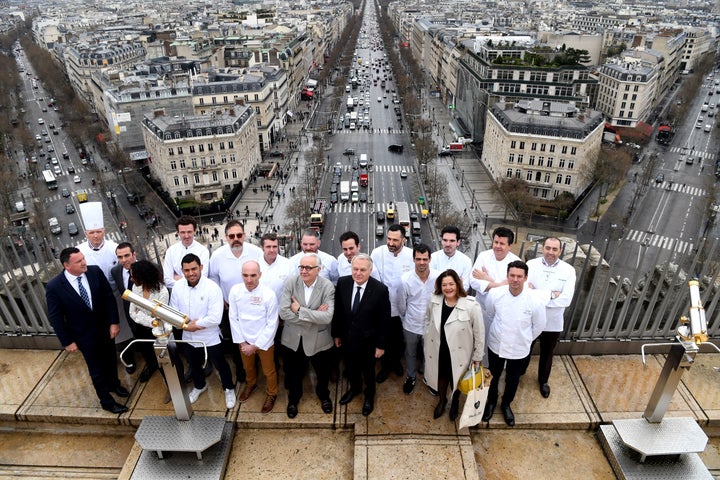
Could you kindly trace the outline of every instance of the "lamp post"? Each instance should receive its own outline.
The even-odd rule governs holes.
[[[487,235],[487,228],[488,218],[488,214],[485,214],[484,225],[483,235]]]

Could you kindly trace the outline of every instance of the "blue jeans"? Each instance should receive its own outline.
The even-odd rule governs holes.
[[[405,349],[405,358],[408,377],[415,378],[417,374],[418,357],[423,358],[422,347],[423,349],[423,336],[420,334],[416,334],[403,329],[406,348]]]

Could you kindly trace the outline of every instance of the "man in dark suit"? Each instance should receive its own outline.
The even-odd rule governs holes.
[[[131,265],[137,261],[136,254],[133,246],[128,242],[122,242],[116,247],[115,252],[119,263],[111,268],[110,273],[118,292],[121,296],[126,289],[132,290],[133,284],[130,275],[130,271]],[[133,348],[129,349],[124,358],[125,362],[133,367],[126,367],[126,371],[131,374],[135,372],[135,368],[133,354],[135,351],[140,352],[145,361],[145,366],[139,377],[139,382],[147,382],[155,371],[159,368],[152,343],[148,342],[136,343]],[[123,299],[123,308],[127,322],[132,332],[135,339],[155,339],[150,328],[144,326],[137,323],[130,318],[129,311],[130,302]]]
[[[363,377],[365,381],[365,398],[362,410],[364,416],[370,415],[374,408],[375,386],[375,360],[383,356],[386,346],[387,327],[390,321],[391,311],[388,288],[381,282],[371,277],[373,262],[368,254],[357,254],[352,260],[350,276],[340,277],[336,288],[335,309],[332,325],[332,334],[335,340],[335,345],[343,348],[350,388],[340,399],[341,406],[347,404],[362,391]]]
[[[95,389],[103,409],[118,414],[126,412],[128,408],[116,402],[110,392],[122,397],[128,397],[129,393],[120,383],[117,370],[117,360],[114,339],[120,332],[118,312],[111,285],[100,268],[96,266],[88,266],[82,253],[76,247],[68,247],[59,254],[64,270],[52,279],[46,287],[46,299],[48,307],[49,318],[57,336],[65,350],[69,352],[80,351],[84,358]]]

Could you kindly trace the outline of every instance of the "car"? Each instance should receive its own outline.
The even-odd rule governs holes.
[[[55,112],[59,112],[60,110],[60,109],[57,105],[53,107],[53,111]]]
[[[380,103],[382,102],[382,97],[378,96],[377,98],[377,102]]]
[[[415,234],[413,235],[412,236],[412,243],[414,246],[418,245],[422,243],[422,240],[420,235]]]
[[[367,197],[367,193],[363,191],[362,193],[361,191],[359,198],[360,202],[366,203],[368,199]]]
[[[350,156],[354,156],[355,154],[355,150],[352,148],[346,148],[343,153],[343,155]]]
[[[140,205],[139,207],[138,205],[138,213],[141,218],[145,217],[148,213],[148,209],[144,205]]]
[[[41,108],[42,112],[47,112],[47,107],[44,106]]]
[[[73,204],[68,203],[67,205],[66,203],[66,212],[67,214],[71,214],[75,213],[75,209],[73,205]]]
[[[73,165],[71,163],[67,168],[68,173],[71,174],[75,174],[75,170]]]
[[[82,158],[81,160],[81,164],[83,165],[87,165],[88,163],[87,159],[86,158]]]
[[[378,223],[384,223],[385,221],[385,213],[382,211],[378,211],[376,214],[376,218]]]
[[[53,131],[53,135],[59,135],[59,131],[56,129],[54,130]]]
[[[419,218],[418,217],[418,213],[416,212],[411,212],[409,216],[411,222],[417,222]]]
[[[332,183],[330,189],[330,193],[337,193],[338,189],[338,185],[336,183]]]
[[[392,144],[387,148],[389,152],[400,153],[402,153],[404,148],[405,147],[401,144]]]
[[[77,226],[74,222],[70,222],[68,225],[68,232],[70,236],[73,236],[78,234],[79,232],[79,230]]]
[[[375,231],[376,237],[383,237],[385,232],[384,231],[384,225],[377,225]]]
[[[407,171],[404,169],[403,168],[400,172],[400,175],[401,179],[406,179],[407,177]]]
[[[655,181],[658,184],[663,183],[665,178],[663,173],[661,173],[656,176]]]
[[[330,200],[333,204],[338,202],[338,197],[337,193],[331,193]]]
[[[357,203],[359,200],[359,196],[358,192],[352,192],[351,197],[351,202],[353,203]]]
[[[384,106],[385,109],[388,109],[389,107],[388,103],[385,103]]]
[[[135,193],[128,193],[126,196],[127,199],[130,204],[132,205],[136,204],[139,200],[138,195]]]
[[[53,157],[51,157],[51,164],[54,165],[58,165],[59,162],[58,162],[57,158]]]
[[[274,157],[280,157],[283,155],[281,151],[277,150],[276,150],[269,153],[269,156]]]
[[[59,165],[57,165],[53,167],[53,171],[55,175],[59,175],[62,174],[62,171]]]
[[[54,147],[51,145],[50,144],[47,148],[47,151],[50,153],[54,152]]]
[[[81,177],[79,175],[75,175],[73,178],[73,182],[76,183],[81,183]]]

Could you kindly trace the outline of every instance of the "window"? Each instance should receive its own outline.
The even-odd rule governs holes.
[[[545,145],[544,143],[540,145],[540,150],[541,152],[545,152],[546,150],[546,143]]]
[[[522,164],[523,162],[523,154],[518,154],[517,158],[517,162],[518,164]]]
[[[214,156],[210,156],[209,159],[209,164],[212,166],[216,165],[216,161]]]
[[[189,148],[189,152],[191,153],[195,153],[195,147],[194,145],[190,145]]]
[[[562,147],[561,153],[563,154],[566,154],[567,152],[567,146],[565,145],[563,146]]]
[[[221,164],[225,164],[227,163],[227,159],[226,155],[222,154],[224,155],[221,155]]]
[[[508,178],[512,178],[513,174],[513,170],[512,168],[508,168],[506,173],[506,177]]]
[[[622,102],[621,104],[621,108],[623,109],[627,108],[627,106],[626,102]]]
[[[525,147],[525,143],[524,141],[520,141],[519,146],[520,149],[524,149]]]
[[[178,197],[182,197],[182,192],[183,191],[179,190],[175,192],[177,198]]]
[[[535,155],[530,155],[528,164],[531,165],[535,165]]]
[[[175,170],[177,169],[177,165],[175,160],[171,160],[173,161],[170,161],[170,168],[171,170]]]
[[[181,169],[185,169],[186,168],[186,164],[185,159],[181,159],[179,163],[179,165]]]
[[[187,175],[183,175],[182,180],[184,185],[188,185],[189,184],[189,180]]]
[[[574,159],[573,161],[572,159],[568,161],[568,169],[572,170],[573,168],[574,170]]]
[[[174,147],[173,149],[172,147],[168,149],[168,154],[169,156],[173,156],[174,154]]]
[[[230,162],[235,164],[236,160],[235,154],[231,154],[230,157]]]
[[[204,98],[202,97],[200,97],[199,102],[200,105],[204,105]]]
[[[539,171],[535,173],[535,181],[539,182],[540,181],[541,181],[542,176],[542,172],[539,172]]]
[[[515,177],[516,179],[520,179],[521,177],[521,171],[520,169],[516,169],[515,172]]]
[[[228,143],[228,147],[229,149],[233,149],[234,147],[234,143],[233,141],[229,141]]]
[[[207,166],[206,159],[205,157],[201,157],[200,160],[200,164],[202,168],[205,168]]]
[[[207,150],[209,151],[213,151],[214,149],[213,143],[212,145],[210,142],[207,146]]]
[[[553,157],[548,157],[547,162],[547,166],[548,168],[552,168],[553,166]]]
[[[548,195],[548,191],[545,189],[544,188],[541,192],[541,197],[544,199],[546,199]]]
[[[217,182],[218,180],[218,176],[216,171],[213,171],[212,174],[212,180],[213,182]]]
[[[569,175],[568,174],[565,178],[565,185],[570,185],[571,183],[571,176]]]
[[[229,178],[229,172],[227,170],[223,170],[223,176],[225,180],[228,180]]]
[[[178,155],[182,155],[183,153],[183,147],[179,146],[178,145],[177,150]]]
[[[517,142],[515,140],[511,141],[510,149],[511,148],[516,148],[516,146]]]
[[[197,168],[197,158],[193,157],[192,159],[191,157],[191,168]]]
[[[553,144],[551,144],[550,147],[550,153],[554,153],[555,151],[555,147],[557,147]]]
[[[559,168],[564,168],[565,166],[565,159],[561,158],[559,161]]]
[[[187,197],[191,196],[191,190],[185,190],[185,196],[189,196]]]
[[[537,150],[537,144],[536,142],[532,142],[531,145],[531,150],[533,151]]]
[[[180,183],[179,177],[175,176],[173,179],[174,185],[179,187]]]
[[[237,172],[234,168],[232,171],[232,177],[233,179],[237,179],[238,177]]]
[[[225,144],[224,142],[220,142],[219,144],[219,148],[220,150],[224,150],[225,148]]]
[[[577,147],[572,147],[571,150],[571,155],[576,155],[577,151]]]
[[[532,181],[533,176],[533,172],[532,171],[528,171],[526,174],[526,180],[528,181]]]
[[[204,144],[199,144],[198,147],[199,152],[204,152]]]
[[[541,166],[541,168],[544,164],[544,156],[539,156],[538,159],[538,166]]]
[[[509,154],[508,161],[510,163],[514,163],[515,155],[513,154]]]
[[[557,174],[556,181],[557,184],[561,184],[562,183],[563,175],[561,174]]]
[[[551,174],[549,173],[545,173],[544,182],[546,183],[550,183],[551,179]]]

